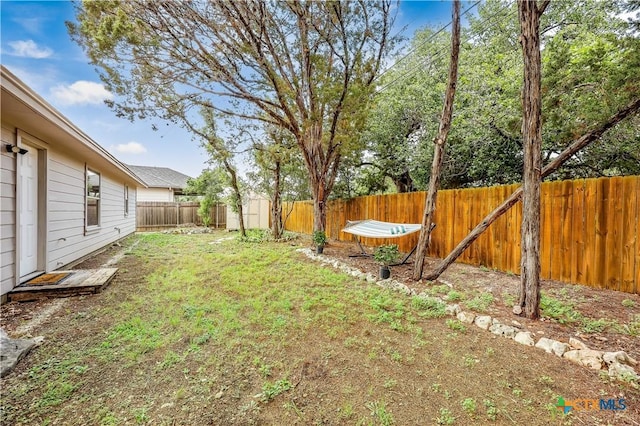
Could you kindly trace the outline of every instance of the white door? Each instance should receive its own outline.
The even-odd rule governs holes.
[[[20,201],[19,211],[20,217],[20,230],[19,234],[20,240],[20,277],[23,277],[36,271],[38,267],[38,156],[38,149],[28,146],[24,146],[28,151],[25,155],[17,154],[19,163]]]

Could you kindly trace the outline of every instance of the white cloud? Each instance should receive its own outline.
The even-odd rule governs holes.
[[[115,151],[120,153],[133,154],[142,154],[147,152],[147,149],[141,144],[132,140],[131,142],[124,144],[119,144],[114,147]]]
[[[10,53],[16,56],[33,58],[40,59],[49,57],[53,54],[53,50],[46,47],[42,48],[37,45],[33,40],[18,40],[7,43],[14,51]]]
[[[98,83],[88,81],[80,80],[68,86],[59,85],[51,89],[51,93],[56,100],[65,105],[86,104],[99,104],[108,99],[112,99],[113,95],[109,91],[105,89],[103,85]]]

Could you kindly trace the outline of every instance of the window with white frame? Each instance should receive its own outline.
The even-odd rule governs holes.
[[[100,174],[86,167],[86,209],[85,216],[87,228],[98,227],[100,222],[100,208],[101,186],[100,188],[101,181]]]
[[[128,185],[124,185],[124,216],[127,217],[129,213],[129,189]]]

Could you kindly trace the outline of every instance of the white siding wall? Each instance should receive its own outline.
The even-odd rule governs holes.
[[[16,208],[15,191],[15,176],[16,162],[13,154],[7,153],[4,149],[5,144],[16,144],[16,136],[15,129],[11,129],[3,126],[1,129],[1,143],[2,151],[0,154],[0,295],[6,293],[13,288],[15,281],[15,261],[16,251],[15,228],[15,212]]]
[[[124,181],[115,177],[109,171],[88,163],[89,167],[101,174],[100,227],[85,236],[84,218],[85,186],[85,164],[83,160],[70,158],[68,154],[56,151],[52,146],[47,151],[47,178],[46,249],[46,270],[51,271],[66,265],[135,231],[136,216],[136,187],[129,185],[129,209],[126,217],[124,206]],[[5,294],[15,286],[16,243],[15,231],[16,221],[16,204],[15,193],[16,165],[15,154],[10,154],[3,150],[0,154],[1,177],[0,186],[0,295]],[[16,129],[2,125],[1,134],[2,149],[6,143],[16,144]]]
[[[48,190],[48,249],[49,247],[47,270],[56,269],[92,252],[135,231],[135,213],[136,191],[134,187],[129,186],[129,213],[125,218],[124,211],[124,183],[110,176],[109,171],[100,169],[89,163],[89,167],[101,175],[101,189],[99,230],[85,234],[84,221],[85,163],[79,160],[71,159],[60,153],[49,151]]]
[[[174,201],[174,197],[173,190],[166,188],[138,188],[137,201],[143,202],[144,201],[172,202]]]

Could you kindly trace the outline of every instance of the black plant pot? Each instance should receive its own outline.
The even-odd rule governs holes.
[[[323,254],[324,246],[317,246],[316,249],[316,254]]]
[[[386,279],[390,278],[391,272],[389,267],[387,266],[381,266],[379,270],[379,277],[382,279]]]

